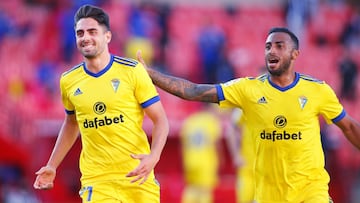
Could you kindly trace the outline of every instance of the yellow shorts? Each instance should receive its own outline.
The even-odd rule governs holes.
[[[138,182],[132,183],[128,180],[108,181],[94,182],[87,185],[83,185],[79,193],[83,203],[160,203],[160,187],[158,182],[154,179],[155,180],[148,180],[140,186]]]
[[[264,190],[257,188],[256,193],[257,198],[255,197],[257,203],[291,203],[295,202],[308,203],[327,203],[332,202],[328,192],[328,188],[327,181],[321,180],[311,180],[307,184],[303,184],[302,183],[303,187],[297,187],[297,189],[292,189],[285,185],[282,186],[282,192],[279,192],[280,185],[276,185],[279,187],[275,187],[274,184],[267,184],[266,188],[266,190]],[[262,194],[262,198],[259,198],[258,194]]]

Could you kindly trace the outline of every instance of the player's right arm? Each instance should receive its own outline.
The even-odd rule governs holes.
[[[53,186],[53,182],[55,178],[56,174],[56,169],[60,164],[75,142],[79,134],[79,129],[76,120],[75,114],[67,114],[61,128],[51,155],[48,161],[46,166],[44,166],[34,174],[38,175],[37,176],[35,181],[33,185],[35,189],[51,189]]]
[[[184,79],[164,74],[160,72],[153,69],[147,67],[147,66],[142,58],[140,50],[137,53],[137,58],[143,65],[146,69],[152,80],[155,85],[167,92],[174,95],[186,100],[206,102],[214,103],[218,103],[219,101],[217,94],[216,85],[214,84],[197,84]]]

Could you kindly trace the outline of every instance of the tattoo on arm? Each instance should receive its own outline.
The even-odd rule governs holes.
[[[165,91],[186,100],[197,101],[205,102],[218,103],[217,91],[215,85],[211,84],[197,84],[184,79],[163,74],[157,71],[153,70],[148,70],[150,76],[154,84]]]

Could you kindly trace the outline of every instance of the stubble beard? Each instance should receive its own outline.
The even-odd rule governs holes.
[[[92,59],[95,58],[96,54],[92,52],[87,52],[80,50],[82,51],[80,51],[84,58],[88,59]]]
[[[279,65],[279,68],[274,70],[269,67],[268,64],[269,63],[266,63],[266,67],[271,76],[279,77],[280,76],[284,73],[288,71],[290,66],[290,60],[287,60],[285,61]]]

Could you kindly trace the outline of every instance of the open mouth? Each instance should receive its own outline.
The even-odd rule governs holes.
[[[279,59],[269,59],[268,61],[268,65],[271,66],[272,66],[276,65],[279,61]]]

